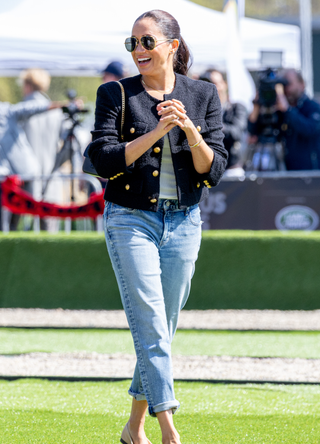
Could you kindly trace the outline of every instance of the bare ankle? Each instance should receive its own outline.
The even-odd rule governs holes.
[[[174,436],[168,437],[163,437],[162,439],[162,443],[165,444],[181,444],[180,437],[178,433]]]
[[[143,431],[145,422],[144,420],[138,420],[135,418],[131,418],[131,416],[128,422],[130,430],[131,429],[138,430],[142,429]]]
[[[176,429],[173,422],[173,414],[172,410],[168,410],[161,412],[157,413],[157,419],[158,419],[162,434],[162,443],[165,444],[181,444],[179,434]]]

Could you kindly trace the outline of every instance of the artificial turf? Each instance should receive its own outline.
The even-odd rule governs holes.
[[[319,298],[320,276],[319,270],[320,254],[320,232],[291,231],[284,233],[274,230],[269,231],[231,230],[204,230],[199,254],[192,283],[190,296],[186,304],[186,309],[267,309],[290,310],[313,310],[319,308]],[[123,309],[116,280],[106,248],[103,233],[74,231],[69,234],[59,232],[54,236],[47,232],[36,233],[30,232],[15,232],[0,234],[0,307],[84,309]]]
[[[175,416],[175,423],[181,435],[182,444],[276,443],[320,443],[320,386],[274,385],[270,384],[218,385],[203,383],[175,382],[176,397],[181,403],[181,408]],[[121,431],[127,421],[132,400],[126,393],[130,381],[112,382],[58,382],[54,381],[25,379],[9,382],[0,380],[0,444],[58,444],[62,443],[79,444],[118,443]],[[153,444],[161,442],[159,430],[156,419],[147,416],[146,427],[147,435]]]
[[[226,355],[230,356],[308,358],[320,358],[320,332],[274,332],[256,331],[252,332],[216,331],[184,331],[178,330],[172,345],[172,353],[186,355],[206,355],[217,356]],[[126,330],[76,330],[42,329],[13,329],[0,329],[0,354],[16,354],[34,352],[69,352],[82,351],[104,353],[134,353],[133,345],[130,332]]]

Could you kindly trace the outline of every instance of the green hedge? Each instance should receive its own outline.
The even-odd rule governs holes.
[[[95,103],[96,97],[96,92],[101,82],[100,76],[94,77],[52,77],[50,87],[48,94],[51,100],[66,100],[66,91],[69,89],[75,89],[77,92],[79,97],[82,97],[85,103]],[[0,101],[5,101],[13,103],[17,103],[23,99],[21,87],[18,83],[18,78],[14,77],[0,77]]]
[[[296,309],[320,309],[320,232],[314,232],[309,234],[296,232],[285,234],[275,231],[266,232],[236,231],[204,231],[202,244],[192,284],[191,294],[186,309],[279,309],[283,310]],[[69,235],[63,234],[56,235],[25,233],[0,234],[0,307],[24,307],[84,309],[122,309],[116,282],[108,256],[103,235],[95,233],[82,233],[76,232]]]
[[[22,100],[22,90],[17,81],[18,79],[14,77],[0,77],[0,101],[5,102],[17,103],[18,102]]]

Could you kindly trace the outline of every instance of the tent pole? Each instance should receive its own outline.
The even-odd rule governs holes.
[[[245,17],[245,0],[238,0],[238,9],[239,19],[242,19],[240,18]]]
[[[306,93],[312,98],[314,94],[313,87],[313,68],[312,45],[312,17],[311,0],[299,0],[300,12],[300,16],[301,38],[301,51],[302,71],[302,75],[304,79],[306,87]]]

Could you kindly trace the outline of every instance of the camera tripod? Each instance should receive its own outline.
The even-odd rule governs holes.
[[[54,166],[50,174],[49,179],[45,183],[42,189],[42,199],[43,199],[53,174],[67,161],[70,161],[71,169],[71,174],[74,174],[77,157],[82,157],[81,149],[81,145],[75,133],[76,127],[81,124],[81,120],[79,118],[79,114],[87,113],[90,110],[86,109],[79,109],[76,104],[71,102],[68,107],[63,107],[62,110],[68,116],[66,120],[70,120],[71,124],[70,128],[68,129],[61,149],[57,154]],[[74,202],[75,198],[74,187],[74,179],[71,179],[71,188],[70,195],[71,202]],[[74,99],[76,94],[75,91],[72,90],[68,92],[68,97]]]
[[[246,166],[246,171],[282,171],[286,170],[284,159],[285,155],[285,141],[283,131],[283,115],[273,106],[268,107],[264,106],[260,108],[260,112],[256,124],[255,132],[257,141],[249,145]]]
[[[246,171],[285,171],[286,169],[284,161],[284,147],[282,142],[258,142],[257,143],[249,146],[249,152],[248,159],[246,162]]]

